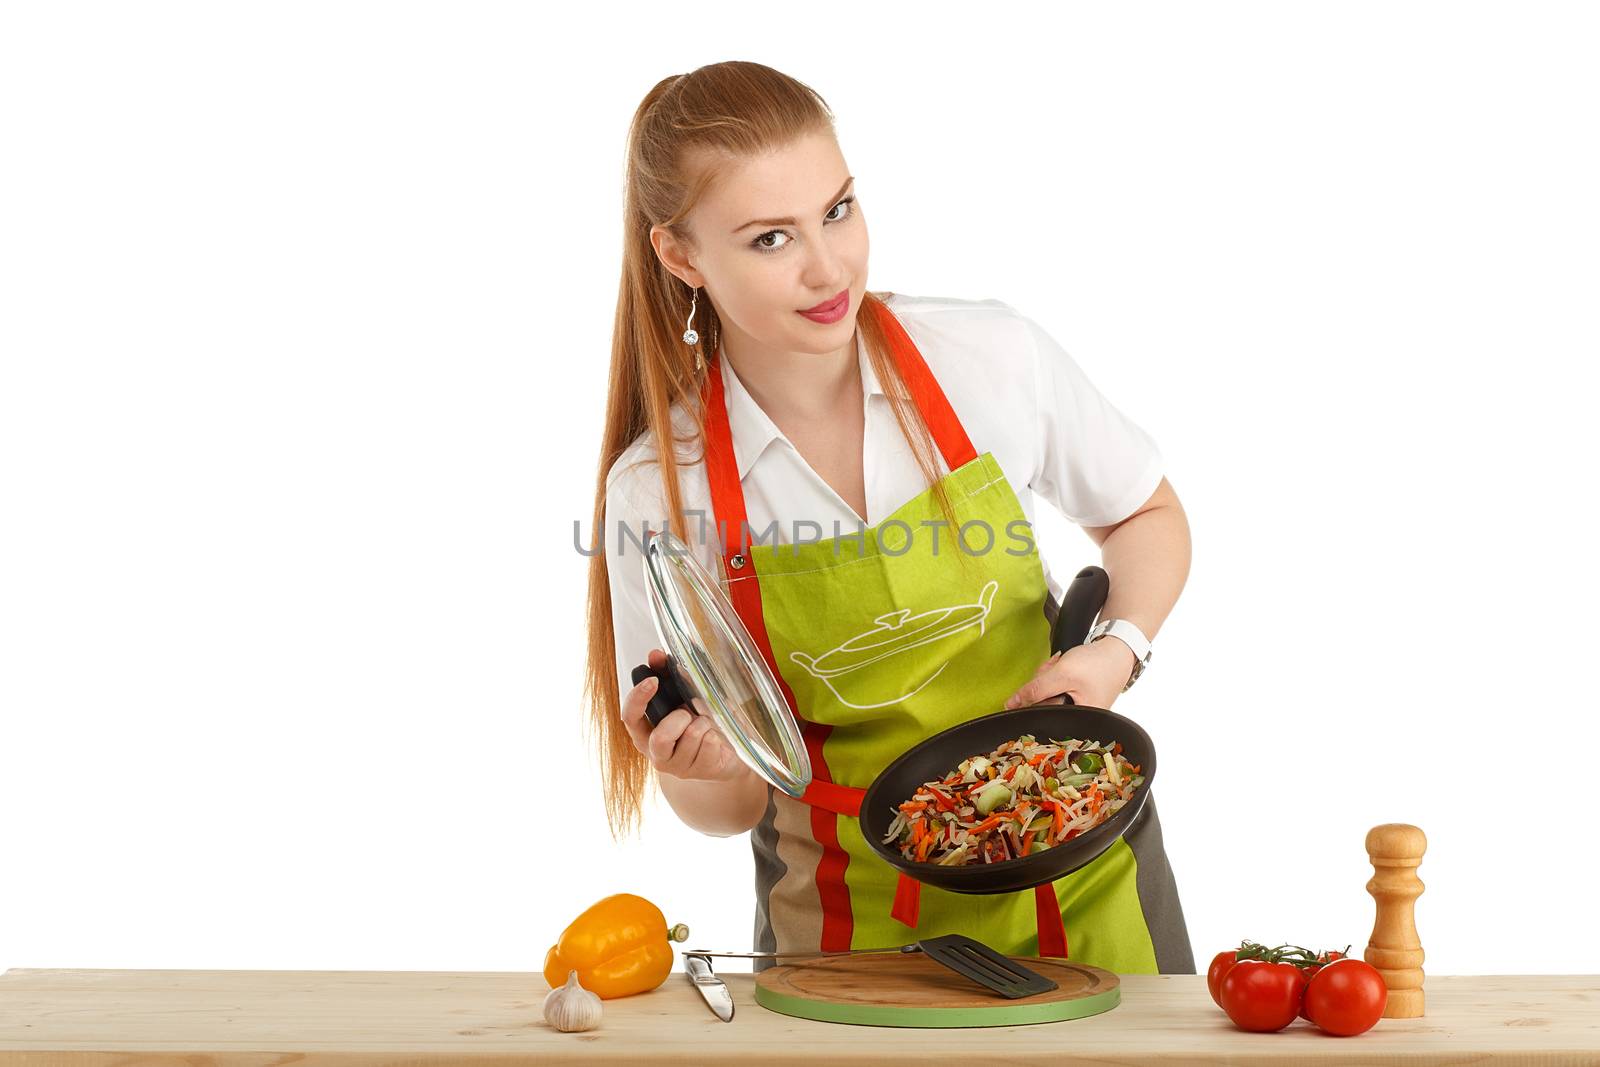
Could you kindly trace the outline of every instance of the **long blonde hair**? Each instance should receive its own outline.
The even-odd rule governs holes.
[[[688,291],[657,257],[649,238],[652,226],[659,224],[687,243],[693,243],[684,221],[718,172],[713,165],[691,174],[689,159],[736,160],[780,149],[812,133],[836,134],[832,112],[818,93],[791,77],[757,62],[725,61],[661,80],[645,96],[632,118],[627,143],[622,271],[613,329],[607,402],[596,479],[587,603],[588,647],[584,687],[589,737],[601,760],[606,817],[614,840],[639,827],[642,799],[654,768],[634,746],[621,720],[613,619],[605,542],[607,473],[635,440],[648,433],[656,457],[673,456],[675,461],[659,464],[671,530],[688,542],[676,459],[678,442],[699,442],[704,457],[705,427],[695,349],[681,341]],[[889,292],[868,292],[856,316],[864,351],[888,396],[898,424],[953,531],[957,525],[939,473],[929,430],[914,405],[901,399],[909,393],[877,316]],[[721,338],[720,322],[709,302],[695,316],[701,351],[715,354]],[[695,431],[688,440],[673,437],[670,409],[676,402],[692,415]]]

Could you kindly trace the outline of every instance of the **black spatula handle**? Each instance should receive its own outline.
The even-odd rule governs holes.
[[[630,673],[635,687],[647,677],[654,676],[658,681],[658,688],[649,700],[645,712],[652,727],[658,725],[662,719],[679,707],[685,707],[692,714],[697,714],[684,697],[677,683],[672,658],[668,657],[667,663],[663,668],[655,669],[646,664],[637,665]]]
[[[1067,649],[1083,644],[1109,596],[1109,576],[1103,568],[1091,564],[1079,571],[1064,593],[1051,633],[1051,652],[1063,652]],[[1068,705],[1075,703],[1069,694],[1060,694]]]

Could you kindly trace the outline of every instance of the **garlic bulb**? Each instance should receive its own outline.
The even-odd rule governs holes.
[[[564,986],[549,991],[543,1003],[543,1013],[545,1020],[558,1030],[565,1032],[586,1031],[599,1026],[602,1011],[601,998],[583,987],[579,982],[577,972],[573,970]]]

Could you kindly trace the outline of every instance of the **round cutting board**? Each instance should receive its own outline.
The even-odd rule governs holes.
[[[1021,999],[1006,999],[918,953],[888,953],[829,957],[772,967],[756,974],[755,1001],[774,1012],[821,1021],[900,1027],[987,1027],[1059,1021],[1091,1016],[1114,1008],[1120,1001],[1120,980],[1114,973],[1095,967],[1052,958],[1009,957],[1058,983],[1058,989]]]

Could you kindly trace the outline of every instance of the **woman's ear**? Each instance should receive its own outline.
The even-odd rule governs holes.
[[[649,236],[650,242],[658,257],[668,270],[691,288],[701,288],[705,283],[704,277],[694,267],[690,259],[694,249],[668,229],[658,224],[651,228]]]

